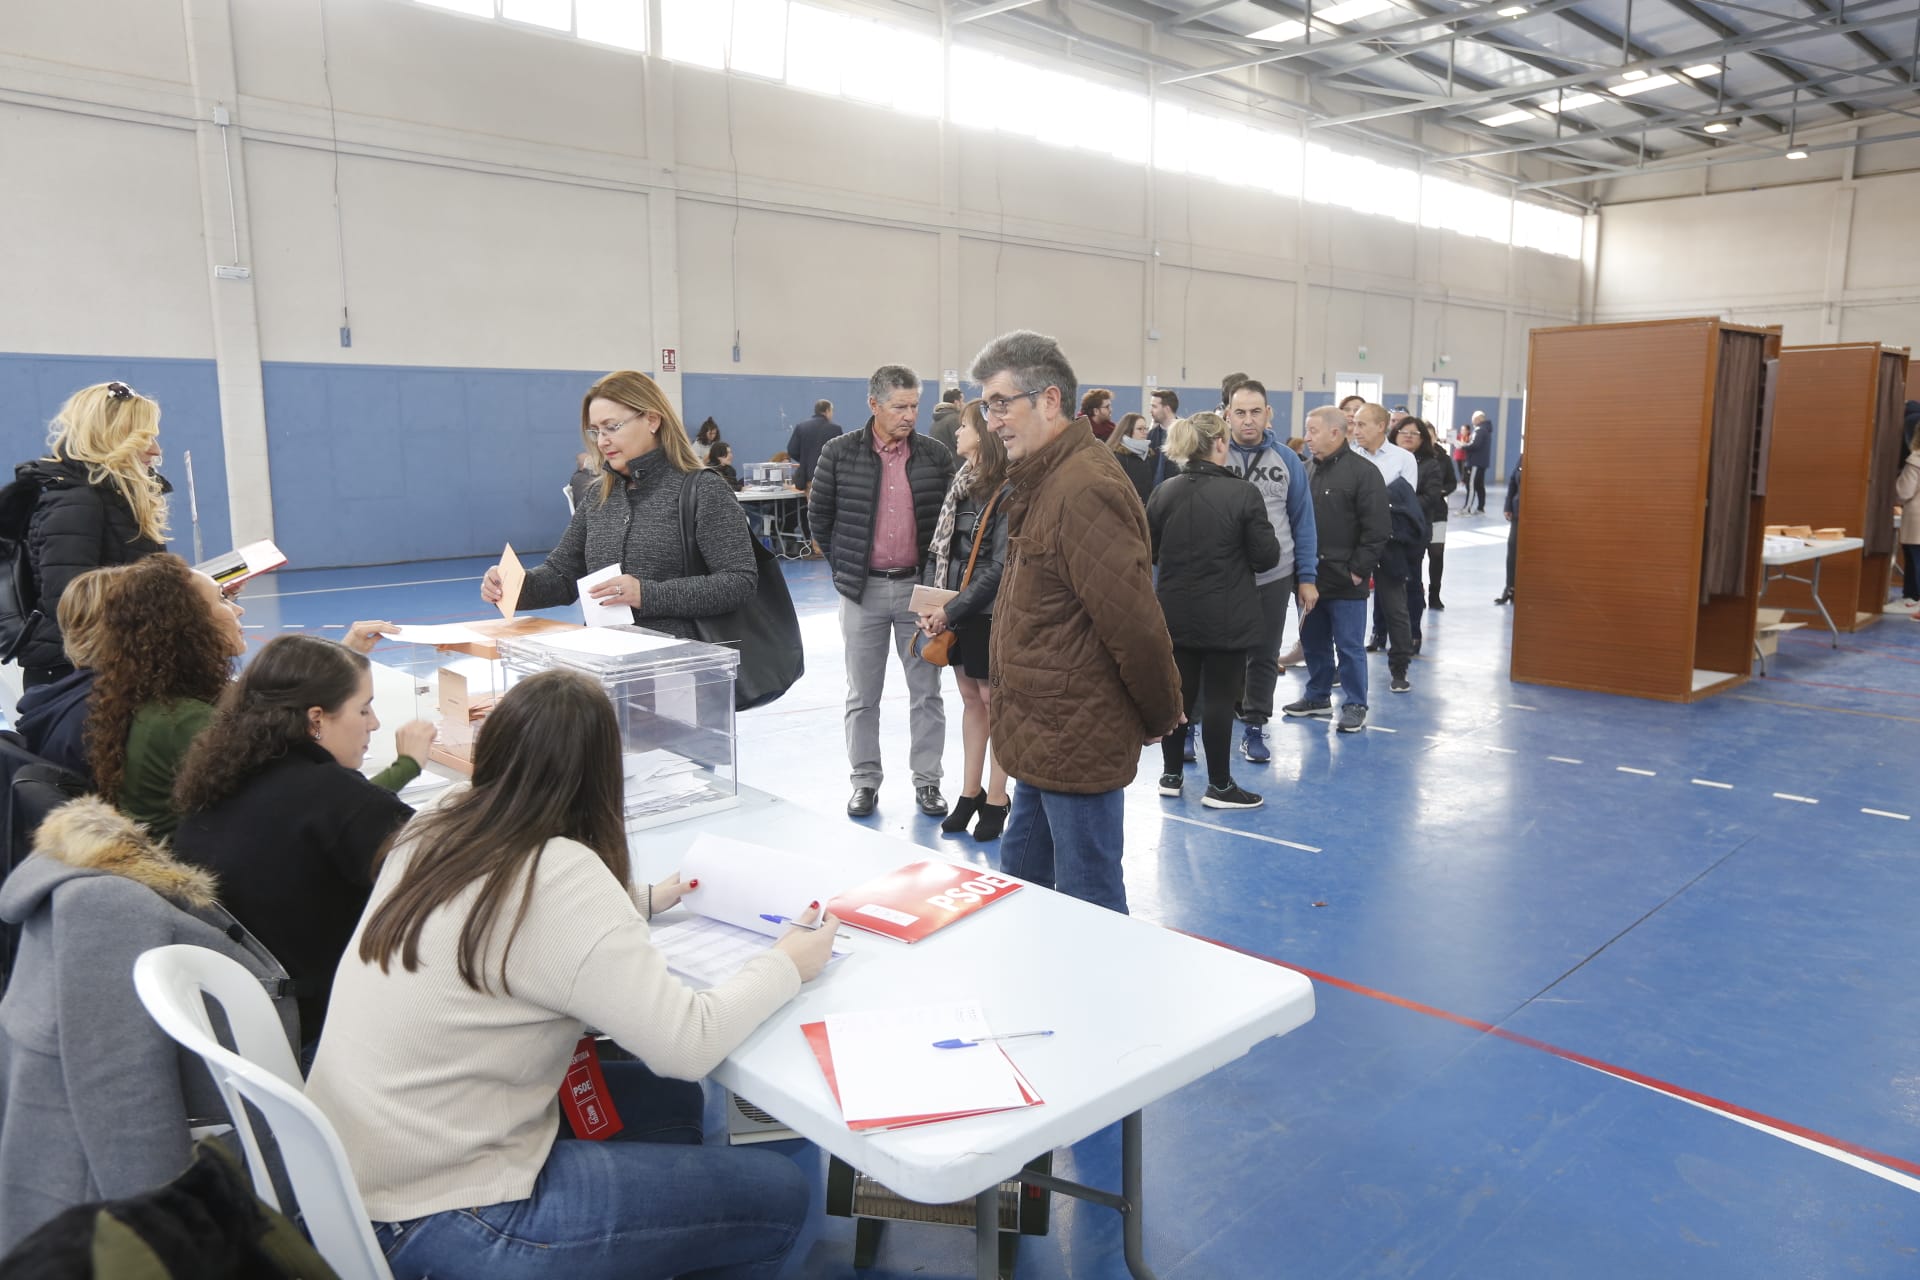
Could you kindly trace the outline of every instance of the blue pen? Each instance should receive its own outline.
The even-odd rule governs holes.
[[[760,918],[765,921],[773,923],[784,923],[803,930],[814,930],[821,927],[821,922],[805,923],[786,916],[775,914],[761,913]]]
[[[1046,1037],[1055,1033],[1051,1030],[1036,1030],[1016,1033],[1010,1033],[972,1038],[955,1038],[933,1042],[933,1047],[940,1049],[961,1049],[992,1041],[1029,1037]]]

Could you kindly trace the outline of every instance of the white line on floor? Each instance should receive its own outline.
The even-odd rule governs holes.
[[[1616,771],[1638,776],[1651,777],[1657,776],[1656,771],[1648,770],[1625,766],[1616,766]]]
[[[1528,711],[1535,711],[1539,709],[1534,706],[1526,704],[1508,703],[1509,708],[1514,709]]]
[[[1322,848],[1246,831],[1163,811],[1159,814],[1163,819],[1180,822],[1234,835],[1274,844],[1305,852],[1316,853],[1322,852]]]
[[[1691,780],[1694,785],[1718,789],[1730,790],[1734,789],[1733,784],[1696,778]]]
[[[1555,756],[1546,757],[1549,761],[1572,765],[1577,765],[1584,764],[1582,760],[1574,758]]]
[[[1393,734],[1399,732],[1395,729],[1378,725],[1369,725],[1365,726],[1371,731]]]
[[[1910,820],[1910,815],[1906,814],[1863,807],[1860,811],[1865,814],[1899,820]]]
[[[1506,754],[1517,754],[1516,749],[1508,748],[1490,744],[1485,744],[1488,751]]]
[[[244,630],[262,630],[267,628],[262,624],[244,624]]]
[[[281,629],[286,630],[305,630],[305,624],[294,623],[290,624],[281,624]]]
[[[1773,797],[1778,799],[1812,805],[1820,803],[1817,799],[1807,797],[1789,793],[1774,792]]]

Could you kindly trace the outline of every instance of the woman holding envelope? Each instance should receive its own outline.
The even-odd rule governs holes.
[[[990,841],[1001,836],[1008,814],[1007,773],[992,761],[987,790],[981,788],[989,754],[989,643],[993,609],[1007,548],[1007,527],[1000,505],[1008,463],[1005,445],[986,427],[981,399],[966,404],[956,434],[956,448],[962,464],[945,497],[922,574],[923,591],[916,602],[922,630],[931,638],[951,629],[955,637],[949,658],[963,702],[964,767],[961,794],[941,827],[949,835],[967,830],[971,823],[976,841]],[[943,604],[935,604],[928,594],[950,595]]]
[[[669,972],[647,924],[687,889],[677,874],[655,886],[633,885],[623,816],[620,736],[612,706],[595,680],[556,669],[526,679],[505,694],[479,731],[472,780],[404,828],[377,863],[372,897],[335,975],[329,1014],[306,1093],[334,1124],[395,1280],[455,1276],[500,1280],[693,1275],[772,1280],[809,1215],[809,1186],[792,1160],[765,1150],[702,1145],[700,1079],[824,969],[836,924],[790,930],[720,984],[696,992]],[[639,1060],[599,1063],[587,1027],[610,1036]]]
[[[535,610],[578,600],[580,578],[618,564],[619,574],[591,586],[586,594],[599,605],[629,608],[634,622],[662,632],[691,639],[690,619],[729,613],[747,603],[756,589],[757,571],[747,519],[724,479],[704,466],[671,404],[654,380],[641,373],[623,370],[606,375],[585,393],[582,410],[582,435],[601,472],[598,485],[577,508],[561,540],[540,567],[526,572],[516,606]],[[682,529],[682,490],[693,484],[694,547],[686,547]],[[499,566],[488,569],[480,591],[485,602],[498,603],[505,593]],[[689,573],[696,552],[706,572]]]

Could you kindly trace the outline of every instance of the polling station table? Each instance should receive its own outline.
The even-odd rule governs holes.
[[[758,488],[750,486],[736,492],[735,496],[749,513],[764,512],[767,518],[767,529],[776,555],[789,559],[803,559],[809,549],[801,518],[806,498],[806,492],[790,485],[779,488]]]
[[[912,945],[845,927],[853,950],[773,1016],[713,1072],[714,1080],[897,1194],[928,1205],[975,1200],[977,1274],[999,1276],[1000,1185],[1015,1179],[1121,1210],[1126,1262],[1133,1277],[1151,1278],[1143,1253],[1142,1108],[1310,1020],[1315,1007],[1311,982],[1290,970],[1029,884]],[[1007,1049],[1043,1105],[892,1131],[855,1132],[849,1128],[800,1027],[833,1013],[948,1004],[978,998],[995,1030],[1051,1029],[1051,1037],[1010,1042]],[[844,888],[938,853],[743,786],[737,807],[630,834],[634,876],[653,883],[675,872],[695,837],[708,834],[795,851],[846,867]],[[1117,1195],[1023,1169],[1035,1157],[1086,1138],[1118,1120],[1122,1127],[1122,1187]],[[370,770],[393,759],[392,731],[414,715],[418,680],[407,670],[375,662],[375,700],[381,723],[367,757]]]
[[[1813,609],[1794,608],[1783,612],[1816,613],[1825,622],[1834,648],[1838,647],[1838,629],[1820,596],[1821,564],[1826,557],[1863,549],[1864,543],[1861,537],[1807,541],[1800,548],[1764,553],[1762,558],[1763,578],[1758,600],[1762,603],[1768,589],[1774,582],[1787,581],[1809,585]],[[1794,565],[1811,564],[1810,576],[1802,577],[1787,571]],[[1760,654],[1762,675],[1766,672],[1765,657]]]

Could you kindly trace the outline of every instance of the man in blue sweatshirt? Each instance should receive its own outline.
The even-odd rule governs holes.
[[[1272,717],[1279,656],[1289,599],[1297,595],[1302,618],[1317,604],[1317,536],[1312,500],[1303,463],[1270,429],[1271,410],[1265,386],[1256,380],[1245,380],[1231,391],[1225,414],[1231,430],[1227,468],[1254,485],[1261,494],[1281,548],[1277,567],[1255,576],[1265,627],[1261,643],[1249,651],[1239,714],[1246,727],[1241,748],[1248,761],[1263,763],[1271,759],[1263,728]]]

